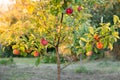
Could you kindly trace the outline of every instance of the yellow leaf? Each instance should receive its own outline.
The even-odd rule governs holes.
[[[115,24],[119,21],[119,17],[115,15],[113,17],[114,24]]]
[[[92,34],[94,34],[94,31],[93,27],[89,27],[89,32]]]
[[[113,45],[110,43],[109,42],[109,46],[108,46],[111,51],[113,49]]]
[[[36,38],[32,33],[31,36],[35,39]]]
[[[119,35],[119,33],[117,32],[113,32],[112,35],[117,38],[120,38]]]
[[[81,38],[79,39],[85,42],[86,42],[88,41],[84,38]]]
[[[106,27],[108,28],[110,25],[110,23],[107,23],[103,26]]]
[[[19,48],[19,45],[13,45],[12,48],[13,49]]]
[[[25,51],[25,47],[21,46],[20,49],[20,50],[24,52]]]

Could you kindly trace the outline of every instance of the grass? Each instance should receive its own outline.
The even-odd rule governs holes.
[[[0,80],[56,80],[57,74],[56,68],[57,68],[56,64],[41,64],[37,67],[35,66],[35,62],[37,58],[13,58],[14,61],[16,65],[14,66],[4,65],[5,64],[0,65]],[[83,62],[82,64],[78,62],[79,63],[72,64],[65,68],[62,72],[62,77],[63,79],[61,80],[71,80],[66,78],[71,78],[73,80],[97,80],[95,79],[100,80],[112,80],[112,78],[112,77],[116,78],[117,78],[117,74],[119,74],[120,76],[120,62],[116,61],[115,62],[107,60],[103,60],[99,61],[95,61]],[[8,58],[0,58],[0,62],[1,60],[4,64],[4,61],[11,60]],[[113,74],[113,75],[111,78],[111,74]],[[120,79],[116,79],[114,80],[118,80]],[[84,77],[85,76],[87,77]]]
[[[85,62],[81,64],[76,64],[72,66],[76,66],[74,67],[73,68],[76,73],[84,73],[88,74],[91,73],[89,74],[98,73],[107,73],[105,74],[114,73],[120,73],[120,62],[118,61],[103,60],[98,61],[91,61]]]
[[[20,64],[18,63],[25,64],[29,64],[34,65],[37,58],[13,58],[13,62],[17,63]],[[4,62],[5,61],[6,62],[10,60],[10,58],[0,58],[0,62]]]
[[[90,69],[89,71],[85,66],[81,66],[75,69],[76,74],[77,73],[90,73]]]
[[[15,63],[19,63],[26,64],[33,64],[34,65],[37,58],[13,58]]]
[[[15,64],[13,60],[13,58],[4,58],[6,59],[1,59],[0,62],[1,65],[8,65]]]

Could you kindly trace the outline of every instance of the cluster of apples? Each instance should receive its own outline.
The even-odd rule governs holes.
[[[71,14],[73,13],[73,9],[70,7],[66,9],[66,14],[70,15]],[[79,13],[82,9],[82,7],[80,6],[78,6],[77,10]]]
[[[18,49],[14,49],[13,52],[14,55],[20,55],[20,50]],[[34,57],[38,57],[39,56],[39,52],[38,51],[34,51],[33,55]]]
[[[103,49],[103,44],[104,43],[100,42],[100,37],[97,33],[95,36],[94,34],[94,39],[97,41],[96,46],[98,49]]]
[[[103,44],[104,43],[100,42],[100,36],[97,34],[95,34],[94,37],[95,40],[97,41],[96,46],[98,49],[103,49]],[[86,54],[88,56],[90,56],[94,53],[92,51],[88,51]]]
[[[40,41],[40,43],[44,46],[46,46],[48,43],[49,42],[45,39],[43,37]],[[18,49],[14,49],[13,52],[14,55],[20,55],[20,50]],[[34,51],[33,54],[34,57],[37,57],[41,54],[37,51]],[[25,50],[25,52],[30,53],[32,51],[30,50]]]

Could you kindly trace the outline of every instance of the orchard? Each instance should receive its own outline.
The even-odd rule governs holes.
[[[68,52],[69,56],[74,56],[78,57],[82,54],[88,56],[86,57],[90,57],[96,53],[97,53],[102,50],[112,50],[113,48],[114,43],[119,39],[119,33],[120,21],[118,16],[117,15],[113,15],[113,24],[109,22],[103,22],[101,18],[101,20],[97,26],[90,23],[93,21],[91,20],[92,16],[91,12],[93,11],[89,11],[97,8],[97,4],[99,6],[101,0],[87,0],[89,1],[83,0],[38,0],[34,1],[28,0],[16,0],[16,3],[12,5],[11,6],[10,10],[9,10],[4,13],[4,16],[0,17],[0,22],[3,23],[0,27],[0,44],[5,47],[9,46],[13,47],[12,48],[13,55],[20,55],[24,56],[31,55],[34,57],[37,57],[36,64],[37,66],[39,63],[41,58],[49,55],[48,51],[48,48],[54,48],[57,62],[58,80],[61,80],[61,68],[62,70],[61,63],[61,56],[66,58],[67,54],[63,56],[64,52],[61,52],[59,48],[69,50]]]

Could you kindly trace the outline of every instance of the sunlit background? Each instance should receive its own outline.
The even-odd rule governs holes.
[[[15,0],[0,0],[0,11],[4,11],[8,10],[9,6],[14,3],[15,3]]]

